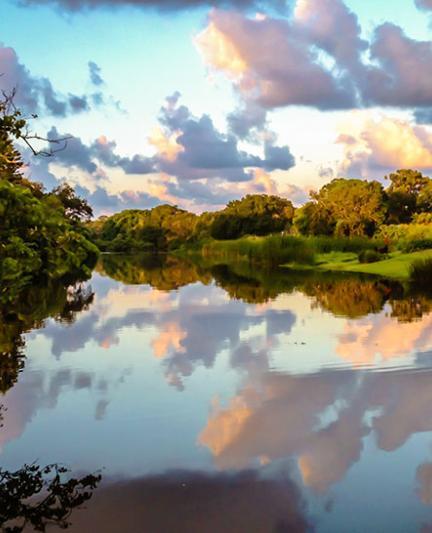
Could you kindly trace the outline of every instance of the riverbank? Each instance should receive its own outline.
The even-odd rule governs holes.
[[[411,266],[415,261],[427,259],[432,259],[432,250],[425,250],[411,253],[404,253],[397,251],[390,253],[385,260],[369,263],[360,263],[357,254],[349,252],[333,252],[316,255],[315,264],[311,265],[302,265],[301,268],[325,271],[352,272],[375,275],[402,280],[409,279]],[[299,265],[292,263],[283,265],[289,268],[299,268]]]
[[[384,244],[377,240],[362,238],[306,237],[276,235],[262,237],[250,236],[239,239],[221,241],[209,240],[193,248],[186,247],[181,250],[181,255],[196,254],[208,260],[216,260],[221,262],[244,261],[257,266],[264,265],[272,267],[281,266],[288,269],[345,272],[368,274],[402,280],[409,280],[411,264],[419,260],[432,259],[432,249],[410,252],[405,252],[398,250],[380,254],[376,250],[382,250]],[[359,255],[370,250],[383,260],[366,263],[359,262]]]

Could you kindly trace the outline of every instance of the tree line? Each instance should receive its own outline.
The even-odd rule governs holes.
[[[206,239],[231,240],[247,235],[263,236],[282,232],[295,235],[314,236],[321,235],[337,237],[372,237],[381,234],[385,241],[388,234],[406,224],[425,227],[429,232],[432,221],[432,180],[417,170],[401,169],[386,176],[387,186],[383,186],[380,182],[356,179],[336,178],[317,191],[311,192],[309,201],[297,209],[289,199],[267,194],[250,194],[241,199],[229,202],[224,209],[214,212],[205,212],[199,215],[168,205],[163,205],[147,210],[126,210],[109,217],[102,217],[88,225],[94,239],[103,250],[122,251],[168,250],[177,248],[184,244],[193,245]],[[432,248],[432,231],[430,246]]]

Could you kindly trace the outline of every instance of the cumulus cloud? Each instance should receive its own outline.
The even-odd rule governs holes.
[[[266,16],[251,18],[244,14],[215,10],[210,13],[207,27],[195,38],[196,46],[210,68],[224,74],[232,83],[243,102],[241,109],[253,109],[251,115],[237,111],[232,117],[233,128],[245,137],[248,129],[265,120],[265,111],[283,106],[299,105],[314,107],[322,110],[382,106],[411,107],[424,108],[432,106],[432,45],[430,41],[422,41],[409,38],[400,27],[390,23],[382,24],[375,29],[369,43],[361,37],[362,30],[357,17],[341,0],[297,0],[291,19]]]
[[[265,18],[252,19],[236,13],[215,10],[210,14],[209,25],[196,39],[196,43],[206,62],[229,77],[243,96],[256,102],[266,109],[289,105],[309,105],[324,109],[337,109],[351,107],[355,104],[345,76],[335,77],[317,61],[316,55],[310,48],[305,35],[291,22],[284,19]]]
[[[71,93],[64,95],[58,92],[53,86],[51,82],[48,78],[33,75],[26,66],[21,63],[14,49],[6,46],[0,44],[0,90],[10,93],[16,88],[15,104],[27,113],[48,114],[57,117],[63,117],[69,114],[74,114],[89,110],[91,101],[96,104],[90,95],[76,95]]]
[[[344,148],[344,158],[339,169],[339,173],[363,177],[379,177],[384,173],[395,168],[415,168],[427,172],[432,169],[432,133],[429,128],[422,126],[416,126],[406,121],[383,116],[373,117],[366,113],[353,113],[337,140]]]
[[[39,181],[51,186],[55,165],[69,174],[79,170],[86,176],[73,180],[86,186],[86,197],[95,203],[96,212],[103,207],[127,206],[125,204],[152,206],[161,201],[180,204],[184,207],[197,210],[220,207],[233,198],[238,198],[250,192],[275,194],[279,191],[271,172],[275,170],[288,170],[294,166],[295,160],[288,147],[277,145],[277,135],[265,130],[260,137],[260,156],[240,149],[238,138],[232,133],[225,133],[216,128],[209,115],[196,116],[185,106],[179,104],[180,95],[174,92],[166,101],[160,112],[159,123],[148,138],[148,148],[154,151],[153,155],[134,154],[127,156],[118,154],[116,142],[102,135],[88,144],[80,138],[61,133],[54,126],[47,134],[48,139],[70,137],[64,149],[56,153],[56,157],[43,163],[35,162]],[[108,192],[111,174],[120,171],[125,174],[144,178],[135,194],[128,190],[113,194]]]
[[[432,58],[432,41],[418,41],[408,38],[400,27],[390,23],[385,23],[376,29],[370,48],[371,59],[379,66],[366,69],[364,79],[359,79],[363,86],[363,98],[366,105],[377,105],[407,107],[424,106],[429,107],[432,103],[432,76],[431,72]]]

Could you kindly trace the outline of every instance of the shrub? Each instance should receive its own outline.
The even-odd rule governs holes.
[[[410,241],[404,242],[402,246],[402,251],[409,253],[411,252],[429,249],[432,249],[432,238],[424,238],[422,239],[417,239]]]
[[[293,262],[304,264],[312,264],[314,261],[314,252],[305,239],[289,236],[275,235],[271,235],[266,237],[253,237],[249,236],[234,240],[220,241],[211,241],[203,246],[202,251],[202,255],[229,261],[246,260],[251,263],[272,266]]]
[[[372,263],[377,262],[382,260],[386,257],[374,250],[368,249],[370,250],[365,250],[361,251],[358,255],[358,259],[360,263]]]
[[[428,258],[414,261],[410,268],[410,282],[415,286],[419,288],[429,288],[432,281],[432,258]]]
[[[378,246],[383,246],[384,242],[361,237],[337,237],[317,236],[307,238],[307,243],[316,253],[328,253],[333,251],[358,253],[364,250],[371,250]]]

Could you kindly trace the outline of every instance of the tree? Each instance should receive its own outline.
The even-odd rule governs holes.
[[[431,180],[420,172],[416,170],[406,169],[400,169],[394,172],[385,177],[391,182],[386,191],[388,199],[388,211],[387,222],[394,224],[407,223],[411,222],[413,215],[417,210],[419,197],[424,189],[427,187]]]
[[[256,235],[267,235],[271,233],[283,231],[291,226],[294,215],[294,208],[292,204],[289,200],[272,195],[260,194],[250,194],[239,200],[232,201],[228,203],[226,208],[217,214],[211,226],[211,234],[214,238],[221,239],[234,239],[247,234]]]
[[[101,475],[89,474],[79,479],[73,478],[67,478],[68,470],[64,467],[57,464],[53,464],[42,467],[36,464],[25,465],[19,470],[12,472],[0,468],[0,525],[4,533],[19,533],[31,527],[33,531],[46,531],[48,525],[56,525],[63,530],[69,526],[69,518],[73,510],[81,506],[92,497],[93,492],[101,481]]]
[[[85,201],[76,197],[72,187],[62,186],[52,193],[44,193],[42,186],[29,181],[22,175],[23,161],[15,146],[17,140],[24,142],[36,154],[48,156],[54,154],[53,150],[37,152],[30,141],[41,138],[28,132],[26,120],[14,106],[12,97],[4,97],[0,102],[0,300],[7,298],[12,302],[18,295],[20,290],[33,280],[40,277],[59,278],[72,273],[87,275],[94,264],[99,251],[87,238],[83,227],[79,223],[81,217],[90,215],[91,209]]]
[[[74,190],[68,183],[63,183],[54,189],[51,193],[54,196],[59,199],[64,209],[65,215],[73,222],[89,220],[93,215],[93,210],[86,200],[76,195]]]
[[[319,210],[329,214],[335,225],[334,234],[340,236],[372,236],[378,226],[384,221],[386,209],[384,192],[381,184],[375,181],[370,182],[366,180],[337,178],[322,187],[320,191],[311,195]]]
[[[303,235],[331,235],[333,234],[336,223],[329,211],[321,207],[315,202],[310,201],[305,204],[296,210],[293,222],[294,226],[299,233]]]

